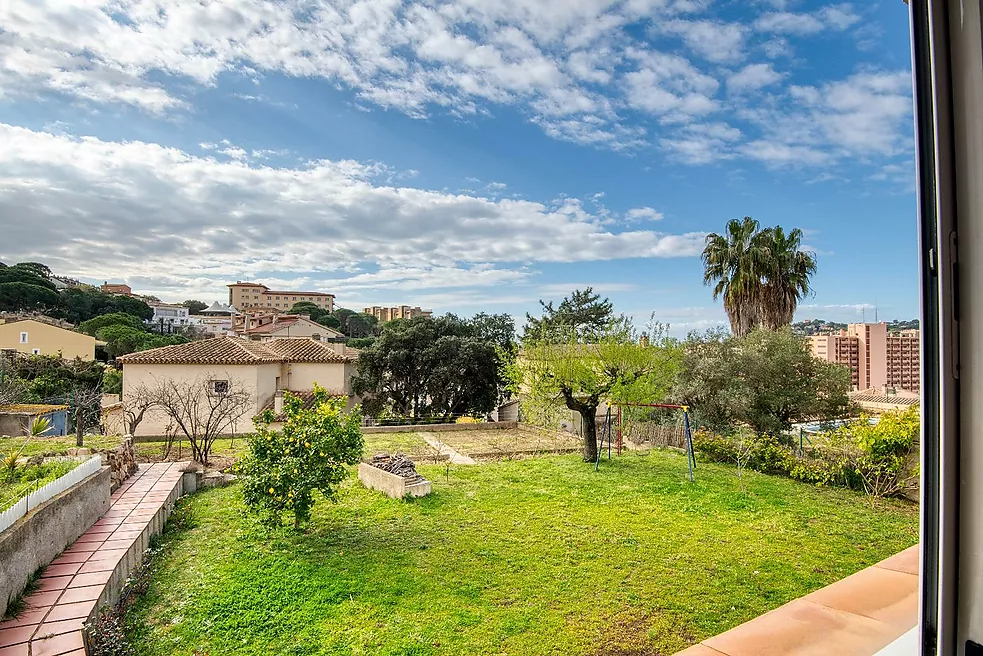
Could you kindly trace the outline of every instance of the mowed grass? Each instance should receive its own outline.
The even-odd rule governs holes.
[[[52,437],[36,437],[28,439],[27,437],[0,437],[0,454],[19,452],[23,447],[22,456],[27,457],[38,456],[56,456],[68,454],[70,450],[76,448],[76,435],[72,435]],[[83,447],[95,450],[102,450],[115,448],[122,442],[122,436],[85,435],[83,439]]]
[[[747,471],[744,492],[732,467],[700,463],[695,484],[688,483],[684,456],[660,451],[602,461],[600,473],[571,455],[462,466],[422,466],[421,471],[434,482],[434,494],[414,501],[391,500],[348,479],[336,504],[320,503],[306,532],[266,531],[244,513],[237,486],[201,492],[182,501],[167,529],[149,589],[128,614],[128,633],[139,654],[339,654],[427,655],[434,654],[582,655],[668,654],[727,629],[909,547],[917,541],[917,507],[903,502],[870,500],[849,490],[819,488]]]

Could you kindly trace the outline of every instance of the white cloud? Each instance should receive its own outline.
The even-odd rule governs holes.
[[[754,26],[757,31],[783,34],[806,35],[816,34],[828,29],[843,31],[861,20],[849,4],[840,4],[825,7],[815,12],[809,13],[796,13],[785,11],[770,12],[763,15],[755,21]]]
[[[735,92],[754,91],[779,82],[783,76],[775,70],[771,64],[763,63],[751,64],[732,74],[727,79],[727,86],[729,91]]]
[[[626,214],[626,218],[632,221],[657,221],[663,219],[663,214],[652,208],[645,206],[647,207],[631,208]]]
[[[350,0],[312,5],[304,0],[130,0],[108,3],[92,0],[10,0],[0,5],[0,98],[15,101],[61,95],[86,106],[123,105],[164,117],[194,113],[200,90],[222,84],[224,75],[256,81],[256,93],[231,93],[244,102],[278,103],[262,92],[263,76],[273,74],[314,79],[353,92],[359,109],[388,108],[421,118],[437,113],[464,117],[512,107],[551,137],[583,145],[621,151],[657,145],[694,163],[741,156],[746,150],[682,132],[679,126],[718,121],[743,109],[718,91],[724,80],[732,93],[778,86],[787,74],[771,65],[753,61],[739,69],[753,53],[775,58],[791,54],[790,36],[853,28],[860,19],[849,3],[798,13],[794,2],[762,0],[768,11],[747,24],[721,20],[708,0],[443,0],[439,3],[418,3],[407,0]],[[757,134],[741,125],[747,139],[777,141],[770,133]],[[670,52],[660,50],[661,41],[682,40]],[[764,110],[791,113],[788,107],[767,105]],[[810,142],[808,147],[829,153],[829,146]],[[775,93],[782,104],[801,100]]]
[[[704,20],[677,19],[660,23],[659,30],[665,33],[677,35],[682,38],[687,47],[700,56],[714,63],[738,61],[744,57],[744,42],[747,28],[738,24]]]
[[[545,203],[459,194],[381,183],[390,174],[386,166],[348,161],[315,160],[297,168],[276,168],[243,160],[198,156],[176,149],[140,142],[113,143],[89,137],[76,139],[0,124],[0,218],[0,229],[4,236],[0,257],[44,260],[63,273],[107,278],[166,277],[221,281],[245,276],[324,275],[338,271],[339,287],[392,286],[402,289],[495,284],[528,276],[527,263],[591,261],[616,258],[693,256],[700,251],[703,233],[667,234],[641,229],[612,232],[602,225],[602,216],[589,212],[574,198]]]

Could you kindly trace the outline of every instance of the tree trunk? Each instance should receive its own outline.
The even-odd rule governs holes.
[[[596,430],[596,406],[589,408],[583,408],[579,410],[582,421],[582,430],[584,442],[584,462],[595,462],[598,454],[598,448]]]
[[[82,412],[80,409],[77,409],[75,415],[76,443],[76,447],[83,447],[83,440],[84,424],[81,418]]]

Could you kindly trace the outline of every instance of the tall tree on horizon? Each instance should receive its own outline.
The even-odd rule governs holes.
[[[790,325],[799,301],[810,292],[810,279],[817,269],[815,255],[801,250],[802,230],[794,229],[786,234],[781,226],[761,230],[758,222],[749,216],[728,221],[724,235],[713,233],[708,235],[702,256],[705,268],[704,285],[715,283],[712,296],[715,300],[722,297],[733,335],[740,337],[747,336],[754,328],[763,327],[773,330]]]
[[[765,230],[762,237],[768,247],[768,255],[764,275],[764,287],[762,295],[762,318],[764,326],[772,331],[791,325],[798,302],[810,293],[810,279],[817,267],[815,255],[801,250],[802,230],[793,228],[787,235],[781,226]]]
[[[705,268],[704,285],[716,283],[713,289],[714,300],[722,297],[725,311],[728,316],[732,333],[739,337],[745,336],[755,327],[761,324],[762,279],[768,254],[760,234],[760,224],[749,216],[742,220],[732,219],[727,224],[724,236],[712,232],[707,237],[702,256]]]

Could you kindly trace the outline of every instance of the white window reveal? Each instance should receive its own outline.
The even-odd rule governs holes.
[[[36,355],[40,355],[40,353],[41,353],[39,348],[36,348],[32,349],[32,354]]]
[[[211,380],[210,383],[210,389],[213,394],[218,395],[227,395],[229,392],[229,380]]]
[[[20,343],[23,344],[27,344],[29,340],[28,341],[29,333],[27,332],[20,332]]]

